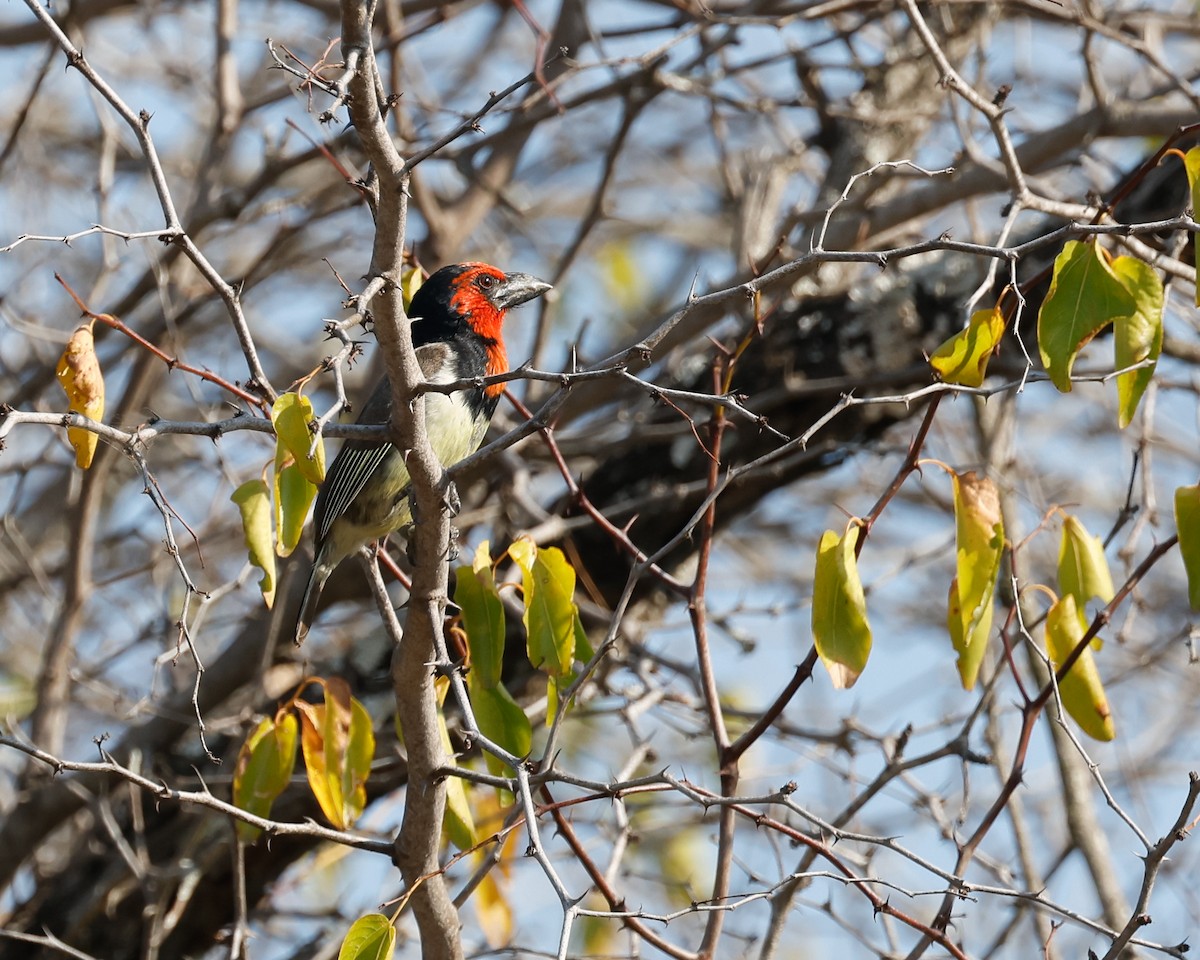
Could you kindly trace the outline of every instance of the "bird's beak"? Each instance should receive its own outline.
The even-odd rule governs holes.
[[[522,273],[508,273],[498,289],[493,292],[491,298],[497,307],[503,310],[525,303],[552,289],[552,285],[531,275]]]

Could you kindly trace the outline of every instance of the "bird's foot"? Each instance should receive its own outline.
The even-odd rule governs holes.
[[[444,495],[444,501],[450,516],[455,517],[460,513],[462,504],[456,486],[453,481],[448,481]]]

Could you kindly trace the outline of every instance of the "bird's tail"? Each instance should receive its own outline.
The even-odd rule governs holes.
[[[295,646],[300,646],[307,635],[315,615],[318,602],[325,583],[332,571],[332,567],[323,562],[319,555],[314,561],[301,601],[295,631],[294,640]]]

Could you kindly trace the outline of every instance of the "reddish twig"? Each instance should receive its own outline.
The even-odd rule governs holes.
[[[537,428],[567,487],[570,496],[614,542],[618,547],[632,557],[636,563],[644,563],[649,557],[635,545],[624,530],[617,527],[590,501],[571,473],[553,436],[553,428],[541,426]],[[655,577],[674,594],[682,598],[688,595],[688,587],[656,564],[650,564],[648,568]],[[511,391],[506,390],[504,395],[523,418],[533,421],[533,414]]]
[[[195,367],[169,355],[148,341],[118,318],[110,314],[95,313],[88,307],[65,280],[56,271],[55,278],[66,291],[86,317],[99,321],[122,333],[161,360],[172,370],[178,369],[219,386],[246,402],[266,413],[269,409],[265,400],[251,394],[213,372]]]

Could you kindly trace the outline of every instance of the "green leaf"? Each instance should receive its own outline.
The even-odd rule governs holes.
[[[1114,324],[1114,367],[1119,370],[1147,360],[1151,361],[1149,366],[1119,374],[1117,378],[1118,398],[1118,424],[1122,430],[1131,422],[1144,391],[1152,379],[1163,341],[1163,315],[1164,295],[1163,284],[1156,271],[1149,264],[1130,256],[1120,256],[1111,265],[1114,273],[1134,299],[1135,307],[1130,314],[1117,317]]]
[[[296,717],[289,711],[282,710],[273,717],[265,717],[242,745],[234,771],[232,792],[234,805],[250,813],[264,818],[268,817],[273,803],[289,784],[295,764],[298,727]],[[235,826],[239,836],[246,842],[253,842],[261,832],[260,828],[239,820]]]
[[[313,454],[308,453],[314,439],[308,424],[314,420],[314,411],[310,398],[294,393],[284,393],[273,404],[271,415],[277,438],[277,461],[284,460],[284,454],[289,454],[305,477],[312,483],[318,485],[323,482],[325,475],[325,454],[323,440],[318,440]]]
[[[240,509],[244,536],[251,564],[264,570],[259,585],[268,609],[272,606],[276,585],[275,580],[276,572],[271,525],[272,514],[269,492],[266,482],[260,477],[246,482],[235,490],[230,498]]]
[[[1119,317],[1129,316],[1137,309],[1134,299],[1110,268],[1097,244],[1068,240],[1055,262],[1052,283],[1038,315],[1038,340],[1041,359],[1054,385],[1062,392],[1071,391],[1070,374],[1079,350],[1099,332]]]
[[[947,621],[952,643],[958,655],[957,665],[964,689],[973,690],[992,625],[994,591],[1004,550],[1004,532],[998,494],[993,482],[972,472],[953,475],[954,505],[956,524],[956,576],[951,584]]]
[[[472,674],[483,686],[491,688],[500,682],[506,631],[503,605],[494,579],[487,542],[478,549],[471,565],[462,565],[457,569],[454,602],[462,611],[463,627],[466,633]]]
[[[290,462],[280,470],[278,460],[274,477],[275,487],[275,516],[276,536],[275,551],[278,557],[288,557],[299,543],[308,512],[317,493],[317,487],[307,479],[296,463]]]
[[[842,689],[853,686],[867,663],[872,643],[871,633],[866,614],[864,594],[858,572],[854,550],[860,528],[853,522],[843,537],[830,530],[823,534],[817,552],[813,588],[812,631],[817,651],[829,674],[835,688]]]
[[[394,956],[396,932],[388,918],[380,914],[368,914],[359,918],[352,924],[343,941],[338,956],[338,960],[390,960]]]
[[[343,793],[346,798],[350,824],[355,822],[365,809],[367,797],[365,789],[375,751],[375,740],[372,720],[364,705],[357,699],[351,698],[351,720],[346,763],[343,775]]]
[[[575,659],[576,625],[579,618],[578,608],[574,602],[575,572],[558,548],[539,549],[528,539],[519,539],[510,547],[509,554],[521,569],[525,609],[523,619],[527,634],[527,653],[533,666],[560,678],[569,676]]]
[[[586,630],[583,625],[580,617],[576,615],[575,622],[575,658],[579,661],[586,664],[595,656],[595,652],[588,639]]]
[[[532,732],[530,723],[522,708],[513,699],[502,683],[488,688],[473,680],[474,673],[468,675],[468,691],[480,732],[518,758],[527,756],[531,748]],[[495,775],[509,775],[513,773],[505,764],[485,752],[488,767]]]
[[[547,684],[546,700],[547,704],[546,722],[547,728],[553,725],[558,714],[560,699],[562,692],[562,686],[557,677],[552,675],[548,677]]]
[[[974,312],[967,327],[955,334],[940,345],[930,357],[930,363],[940,378],[946,382],[972,387],[979,387],[985,378],[988,361],[996,351],[1005,328],[1005,321],[998,307]]]
[[[1190,189],[1192,213],[1193,220],[1200,218],[1200,147],[1193,147],[1184,154],[1185,169]],[[1195,285],[1196,289],[1195,298],[1195,305],[1200,307],[1200,256],[1195,256],[1195,263],[1196,272]]]
[[[1174,500],[1175,517],[1180,549],[1187,576],[1189,604],[1193,610],[1200,610],[1200,486],[1182,486],[1175,491]]]
[[[1111,741],[1115,736],[1115,728],[1104,690],[1094,660],[1091,648],[1087,646],[1058,685],[1061,700],[1067,712],[1089,736],[1100,741]],[[1084,637],[1087,628],[1082,623],[1072,595],[1064,595],[1047,612],[1045,632],[1048,654],[1056,669],[1063,663]]]
[[[1098,536],[1092,536],[1075,516],[1067,516],[1064,521],[1058,561],[1058,585],[1060,594],[1073,596],[1082,627],[1086,630],[1088,623],[1085,606],[1093,598],[1098,598],[1106,605],[1113,599],[1115,592],[1102,541]],[[1097,637],[1092,640],[1092,646],[1098,649],[1103,645],[1101,639]]]

